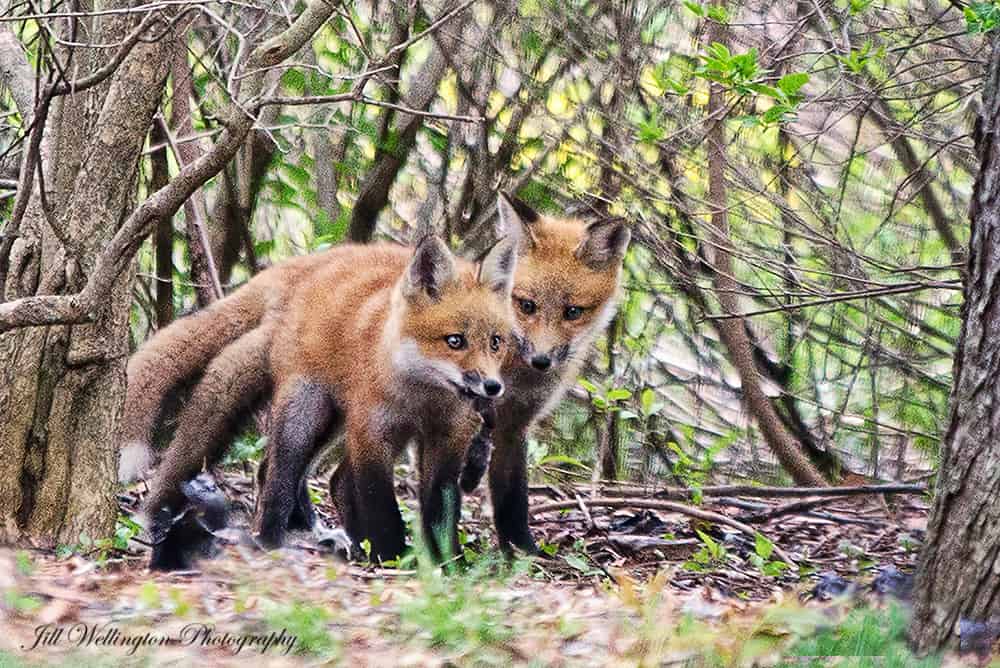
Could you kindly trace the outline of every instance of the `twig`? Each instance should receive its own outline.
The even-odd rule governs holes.
[[[747,485],[722,485],[701,487],[699,491],[704,497],[733,496],[762,497],[814,497],[820,494],[827,497],[836,497],[875,494],[924,494],[929,491],[925,485],[892,483],[886,484],[833,487],[816,488],[812,487],[762,487]],[[607,496],[635,496],[642,493],[656,499],[691,499],[696,490],[685,488],[665,488],[655,491],[633,486],[601,488],[601,494]]]
[[[864,299],[881,296],[908,293],[928,289],[941,289],[962,290],[962,279],[956,279],[940,282],[918,283],[912,283],[886,288],[862,291],[849,292],[831,297],[793,304],[788,304],[748,312],[734,313],[712,314],[704,316],[701,320],[722,320],[751,317],[778,312],[782,312],[858,299]]]
[[[329,95],[315,96],[277,96],[265,98],[258,103],[259,107],[271,105],[294,106],[348,102],[357,102],[398,111],[414,116],[471,123],[480,123],[485,122],[485,117],[481,116],[458,115],[420,110],[403,105],[383,101],[352,91],[352,92]]]
[[[891,523],[883,520],[874,520],[848,516],[822,511],[806,511],[800,516],[809,518],[820,519],[841,524],[854,524],[879,528],[891,526]],[[766,504],[752,502],[730,497],[719,497],[713,502],[758,512],[765,511],[770,507]],[[736,518],[742,521],[748,521],[746,513]]]
[[[739,520],[750,523],[762,523],[775,518],[791,514],[802,513],[812,510],[818,506],[822,506],[836,500],[837,497],[823,497],[823,498],[799,500],[777,506],[766,510],[759,508],[754,509],[758,512],[745,513],[739,517]]]
[[[624,508],[642,508],[680,513],[694,518],[725,525],[732,527],[754,538],[759,531],[748,525],[718,513],[695,508],[682,504],[667,501],[638,498],[610,498],[602,497],[590,499],[583,499],[579,498],[571,501],[554,502],[538,505],[530,510],[533,515],[546,512],[576,508],[579,502],[591,507]],[[797,563],[788,556],[785,552],[775,545],[774,552],[779,558],[793,568],[798,569]]]

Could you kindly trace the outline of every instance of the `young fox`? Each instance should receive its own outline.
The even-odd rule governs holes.
[[[508,552],[513,546],[530,554],[537,551],[528,523],[526,440],[529,429],[556,406],[568,388],[574,384],[596,337],[602,333],[615,313],[619,294],[622,264],[630,238],[629,228],[619,218],[587,223],[578,220],[544,217],[516,198],[501,196],[498,205],[502,233],[519,239],[518,261],[512,298],[518,321],[517,344],[501,370],[508,391],[495,404],[495,424],[492,435],[495,447],[488,465],[493,514],[501,548]],[[462,484],[466,492],[475,486],[487,459],[481,456],[467,465],[479,469],[463,471]]]
[[[513,303],[522,331],[502,370],[507,389],[501,402],[493,436],[497,444],[489,469],[495,522],[502,547],[535,551],[528,523],[527,477],[524,442],[528,430],[551,409],[575,380],[592,343],[614,314],[622,261],[629,241],[629,229],[619,221],[586,222],[542,216],[518,200],[501,195],[498,204],[502,233],[519,239]],[[193,476],[220,446],[227,447],[240,409],[268,396],[271,381],[267,355],[291,291],[339,249],[334,250],[288,261],[256,276],[246,287],[199,313],[174,323],[144,345],[129,361],[123,440],[128,446],[122,457],[122,478],[126,481],[142,470],[132,461],[149,462],[153,427],[159,422],[165,398],[179,386],[205,371],[179,418],[174,442],[185,443],[197,459],[197,468],[182,475]],[[298,528],[311,528],[315,519],[304,480],[300,482],[290,522]],[[482,472],[470,469],[463,474],[462,486],[468,490],[475,486]],[[331,481],[335,498],[344,475]],[[483,456],[478,463],[483,467],[490,460]]]
[[[243,365],[232,359],[226,374],[235,388],[260,387],[260,382],[244,383],[240,378],[267,376],[274,387],[266,469],[255,524],[260,542],[272,547],[280,544],[295,510],[311,513],[304,484],[306,469],[317,449],[336,432],[345,431],[346,454],[335,474],[335,501],[349,535],[356,541],[370,540],[373,555],[384,560],[399,555],[405,546],[404,524],[393,491],[393,462],[406,443],[416,441],[419,455],[421,516],[429,547],[438,556],[457,549],[457,522],[460,500],[458,481],[467,446],[483,423],[470,400],[499,398],[505,390],[499,372],[515,327],[510,298],[516,255],[514,242],[501,241],[476,265],[456,260],[441,240],[428,236],[413,250],[389,245],[341,246],[318,256],[323,260],[309,265],[307,273],[295,273],[295,286],[261,291],[271,298],[288,298],[286,306],[266,309],[256,329],[242,336],[240,351],[261,350],[267,362],[254,355]],[[165,454],[146,505],[147,515],[176,503],[181,484],[224,451],[229,442],[202,436],[187,440],[204,408],[203,382],[219,385],[210,372],[229,351],[228,347],[212,362],[188,405],[196,415],[181,414],[178,432]],[[258,290],[253,281],[226,300],[240,299],[243,290]],[[442,527],[449,527],[451,534],[441,538]],[[312,524],[308,514],[299,521]]]

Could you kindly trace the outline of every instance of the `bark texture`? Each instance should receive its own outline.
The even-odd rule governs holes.
[[[956,353],[949,428],[943,442],[938,486],[915,582],[916,593],[910,639],[921,654],[955,643],[961,621],[996,621],[1000,614],[1000,489],[1000,340],[1000,235],[1000,40],[994,36],[990,63],[975,138],[981,165],[971,202],[971,232],[964,297],[962,329]]]
[[[31,328],[0,334],[0,357],[6,361],[0,375],[0,471],[0,542],[16,541],[27,535],[40,545],[77,544],[83,534],[95,538],[112,534],[117,512],[114,494],[116,475],[115,433],[124,392],[132,273],[126,272],[117,277],[90,324]],[[132,209],[139,155],[152,117],[161,97],[167,72],[167,54],[162,42],[138,44],[107,84],[61,101],[62,113],[49,118],[42,157],[56,176],[46,181],[47,189],[64,182],[71,187],[50,192],[48,213],[44,210],[37,180],[13,250],[5,294],[7,300],[38,294],[64,294],[78,292],[101,250]],[[110,19],[95,27],[107,42],[133,28]],[[58,200],[61,193],[68,193],[65,203]],[[64,152],[75,159],[60,160]]]
[[[145,17],[138,30],[133,13],[117,13],[82,19],[98,43],[110,43],[129,35],[114,56],[103,53],[77,58],[78,72],[91,72],[75,82],[50,86],[57,96],[50,115],[39,147],[48,207],[44,206],[40,179],[19,191],[14,210],[25,213],[0,248],[0,282],[4,296],[0,311],[0,431],[0,543],[29,539],[38,545],[77,544],[82,533],[94,538],[111,535],[116,517],[118,419],[124,398],[130,300],[135,252],[157,222],[171,218],[189,196],[225,166],[249,134],[254,120],[231,104],[219,112],[228,121],[212,148],[136,207],[134,199],[141,148],[166,85],[174,41],[187,30],[189,17],[164,30],[164,22],[176,9],[166,8]],[[284,31],[264,41],[247,56],[238,92],[245,101],[259,96],[266,71],[301,49],[337,8],[333,1],[312,0]],[[156,22],[160,39],[140,39]],[[18,51],[0,51],[0,59]]]

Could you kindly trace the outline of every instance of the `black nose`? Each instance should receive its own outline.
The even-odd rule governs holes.
[[[483,381],[483,386],[485,391],[488,396],[496,396],[500,394],[503,389],[502,384],[496,380],[492,379],[487,379]]]
[[[546,354],[541,354],[531,357],[531,366],[538,370],[543,371],[547,370],[551,366],[552,362],[550,356]]]

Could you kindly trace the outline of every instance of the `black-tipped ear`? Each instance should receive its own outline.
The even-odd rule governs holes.
[[[597,270],[605,269],[623,259],[630,240],[630,231],[623,219],[617,218],[598,220],[587,226],[586,236],[575,251],[575,256],[590,268]]]
[[[405,274],[402,290],[405,297],[410,298],[425,295],[436,301],[444,287],[454,279],[456,271],[454,257],[442,239],[433,235],[428,235],[419,242]]]
[[[499,218],[498,236],[502,237],[507,236],[519,241],[524,238],[533,245],[537,240],[531,226],[540,219],[540,215],[524,202],[504,192],[499,192],[497,206]]]
[[[480,257],[477,268],[477,279],[479,283],[498,293],[509,295],[512,289],[517,256],[517,242],[508,237],[504,237],[493,245],[489,250]]]

